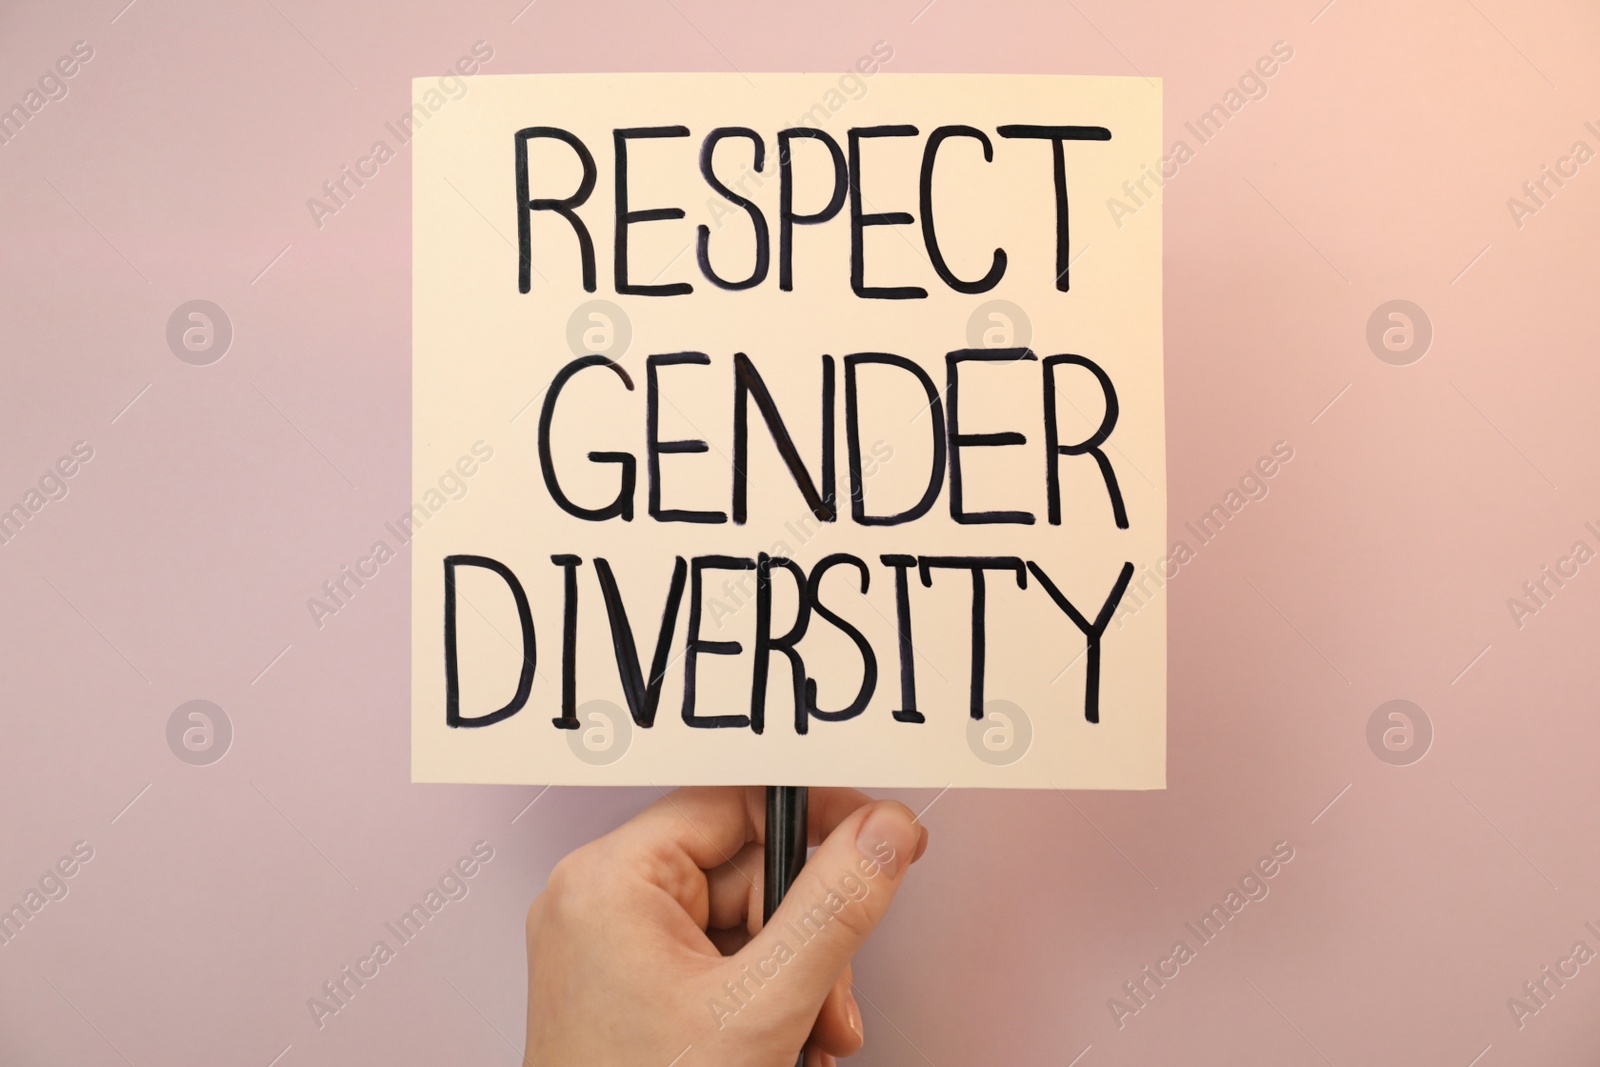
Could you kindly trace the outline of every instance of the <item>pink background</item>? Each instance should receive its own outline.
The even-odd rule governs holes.
[[[1582,1064],[1600,1052],[1600,965],[1588,965],[1519,1030],[1505,1002],[1600,922],[1596,755],[1600,567],[1589,565],[1518,629],[1506,601],[1600,523],[1594,300],[1600,164],[1589,165],[1519,229],[1505,202],[1600,122],[1592,4],[1495,0],[1214,5],[913,3],[783,7],[695,0],[429,4],[96,2],[0,12],[0,104],[9,107],[80,38],[95,56],[0,154],[4,387],[0,392],[0,507],[10,507],[79,439],[95,456],[1,553],[0,904],[9,907],[78,839],[96,855],[0,954],[0,1062],[99,1064],[517,1063],[523,1022],[522,914],[557,858],[649,802],[647,791],[525,789],[408,784],[406,564],[392,564],[319,632],[304,603],[409,502],[409,156],[403,153],[319,231],[304,204],[406,109],[410,77],[440,72],[481,38],[495,49],[487,70],[844,70],[881,39],[895,49],[885,69],[1162,75],[1171,141],[1280,39],[1295,55],[1166,188],[1166,312],[1172,535],[1209,508],[1279,439],[1296,457],[1171,585],[1170,790],[1150,794],[947,793],[927,813],[933,848],[857,968],[869,1042],[862,1061],[883,1064]],[[320,1031],[304,1004],[480,838],[497,851],[470,889]],[[1119,1030],[1107,1000],[1158,958],[1277,840],[1296,850],[1271,887]],[[236,329],[227,358],[204,368],[178,361],[163,337],[172,309],[195,297],[220,303]],[[223,706],[237,733],[225,760],[199,768],[173,758],[164,733],[174,707],[198,697]],[[1436,336],[1420,363],[1382,363],[1364,339],[1372,310],[1399,297],[1424,307]],[[1395,697],[1417,702],[1436,734],[1421,762],[1392,767],[1367,747],[1368,716]]]

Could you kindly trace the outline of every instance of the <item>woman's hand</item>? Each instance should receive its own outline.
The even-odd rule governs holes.
[[[850,959],[885,914],[909,867],[926,848],[927,834],[905,806],[845,789],[810,790],[810,843],[817,847],[766,929],[762,929],[764,792],[760,787],[680,788],[616,830],[561,860],[528,915],[529,1001],[525,1065],[544,1067],[791,1067],[803,1046],[808,1067],[856,1052],[863,1043],[861,1015],[851,990]]]

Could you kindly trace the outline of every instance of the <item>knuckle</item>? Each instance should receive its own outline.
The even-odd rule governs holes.
[[[824,886],[816,886],[796,903],[800,904],[798,922],[805,928],[819,930],[834,929],[844,936],[857,941],[864,940],[876,926],[876,914],[867,897],[855,897]]]
[[[876,925],[876,918],[866,901],[843,898],[843,905],[834,917],[834,921],[843,930],[858,940],[865,940],[872,932]]]
[[[546,895],[558,900],[581,894],[584,885],[589,879],[589,871],[592,866],[586,853],[587,846],[575,851],[562,858],[552,869],[547,881]]]
[[[557,921],[569,921],[577,917],[586,903],[593,898],[595,865],[586,847],[570,854],[559,861],[551,871],[544,891],[536,903],[544,914]]]

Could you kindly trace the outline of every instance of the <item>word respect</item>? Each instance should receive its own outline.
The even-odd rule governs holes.
[[[879,226],[910,226],[919,220],[908,211],[867,211],[862,192],[865,143],[873,139],[922,137],[915,125],[895,124],[850,128],[843,147],[830,134],[808,125],[778,130],[775,155],[779,186],[777,253],[780,291],[793,291],[796,227],[826,224],[848,210],[851,288],[856,297],[893,300],[927,298],[927,289],[910,285],[867,285],[864,231]],[[579,252],[583,289],[593,293],[597,288],[596,243],[581,212],[596,189],[599,173],[594,152],[578,135],[556,126],[530,126],[513,134],[519,239],[519,292],[529,293],[534,269],[533,221],[540,212],[550,212],[569,224]],[[684,208],[673,206],[636,207],[629,181],[630,153],[640,151],[637,142],[691,137],[686,125],[613,128],[613,274],[616,293],[660,297],[687,295],[695,290],[690,282],[642,283],[631,280],[629,265],[629,229],[639,224],[684,219]],[[724,126],[710,130],[701,142],[698,170],[711,191],[747,214],[755,234],[755,260],[749,275],[726,278],[712,266],[710,227],[697,227],[697,260],[705,281],[724,290],[745,290],[761,285],[770,274],[772,234],[765,212],[737,186],[731,188],[716,172],[717,147],[726,140],[747,142],[751,163],[746,175],[766,172],[767,144],[761,134],[746,126]],[[935,272],[950,289],[965,294],[988,292],[998,284],[1008,267],[1005,249],[994,248],[988,271],[980,278],[961,278],[948,265],[935,223],[934,174],[939,153],[954,138],[976,142],[986,164],[996,161],[996,146],[987,133],[968,125],[940,125],[928,134],[923,147],[916,193],[924,249]],[[995,129],[1000,141],[1043,141],[1051,146],[1056,241],[1055,288],[1069,291],[1069,206],[1065,144],[1080,141],[1110,141],[1111,131],[1101,126],[1004,124]],[[820,170],[829,177],[827,200],[813,211],[796,207],[798,143],[811,142],[827,157]],[[582,172],[575,190],[550,190],[548,177],[530,162],[530,144],[553,141],[567,149]]]

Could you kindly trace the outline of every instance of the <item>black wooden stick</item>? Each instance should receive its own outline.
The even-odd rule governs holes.
[[[808,791],[806,787],[768,786],[766,793],[766,837],[765,842],[764,921],[771,919],[779,904],[803,866],[807,852],[807,823]]]
[[[806,787],[769,786],[766,791],[766,815],[764,899],[764,922],[770,921],[782,899],[803,867],[807,852],[807,827],[808,791]],[[804,1067],[803,1049],[796,1067]]]

